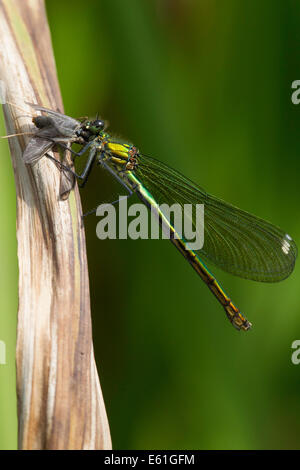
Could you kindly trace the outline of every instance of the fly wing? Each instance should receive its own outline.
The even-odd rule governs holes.
[[[295,243],[287,233],[270,223],[221,200],[214,197],[173,169],[154,159],[139,154],[137,167],[134,173],[159,204],[166,203],[170,206],[175,203],[179,203],[182,207],[186,204],[204,204],[204,244],[202,249],[198,251],[199,256],[232,274],[241,277],[258,281],[273,282],[282,280],[289,276],[293,270],[297,255],[297,248]],[[195,221],[193,218],[193,228],[197,229]]]
[[[23,153],[23,159],[26,164],[32,164],[36,163],[39,159],[43,157],[47,151],[51,150],[51,149],[55,144],[52,139],[56,136],[57,132],[52,126],[48,128],[43,128],[37,131],[33,137],[29,141]]]
[[[51,110],[35,104],[27,103],[29,105],[34,109],[38,111],[43,112],[47,114],[49,118],[46,126],[55,127],[57,134],[56,136],[72,137],[76,129],[81,126],[81,122],[69,116],[63,114],[56,111]]]
[[[70,191],[74,188],[76,180],[74,175],[70,172],[65,171],[61,169],[60,185],[60,189],[59,191],[60,197],[63,201],[64,200],[68,199]]]
[[[26,147],[23,154],[23,157],[26,164],[33,164],[39,161],[47,152],[51,150],[54,145],[59,142],[58,138],[54,137],[56,134],[54,127],[47,127],[41,129],[31,138]],[[60,181],[60,196],[63,201],[68,198],[70,191],[74,188],[75,182],[75,177],[73,173],[60,168],[61,172]],[[63,151],[58,147],[62,159],[62,163],[69,167],[71,162],[67,159],[67,150]]]
[[[60,182],[60,188],[59,192],[61,200],[65,200],[68,198],[70,191],[74,188],[76,181],[75,174],[70,171],[66,171],[68,170],[61,169]],[[65,150],[63,153],[61,161],[62,161],[62,164],[71,169],[74,170],[74,166],[68,150]]]

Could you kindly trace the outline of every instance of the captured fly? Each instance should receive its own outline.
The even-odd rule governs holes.
[[[5,137],[9,138],[19,135],[30,134],[31,138],[27,144],[23,153],[23,159],[26,164],[33,165],[37,162],[50,151],[54,149],[60,151],[61,157],[60,168],[61,170],[60,195],[62,199],[66,199],[69,193],[74,186],[75,182],[75,178],[71,171],[65,171],[63,167],[70,167],[70,162],[67,161],[67,153],[72,143],[85,144],[87,136],[85,135],[84,126],[80,121],[56,111],[34,104],[25,103],[35,110],[45,114],[32,117],[32,121],[36,128],[36,130],[19,134],[13,134]],[[21,110],[25,111],[15,104],[11,103],[6,103]]]
[[[46,113],[46,115],[44,115],[33,117],[32,121],[38,129],[28,143],[24,151],[23,156],[24,162],[27,164],[34,164],[57,144],[68,144],[76,141],[79,143],[80,139],[76,132],[81,126],[80,121],[60,113],[31,103],[26,103],[36,110]]]
[[[37,111],[45,113],[46,114],[33,117],[32,121],[38,130],[37,130],[29,141],[23,153],[23,159],[26,164],[34,164],[40,160],[46,153],[50,151],[59,143],[59,148],[64,148],[64,153],[62,159],[63,164],[66,160],[66,152],[70,144],[74,142],[82,143],[82,139],[80,136],[81,122],[75,119],[60,113],[34,104],[26,103]],[[60,198],[67,199],[69,192],[73,189],[75,182],[75,177],[71,172],[62,170],[61,174],[60,189]]]
[[[54,147],[80,155],[85,152],[87,148],[91,145],[95,132],[94,126],[89,122],[81,122],[71,117],[35,104],[26,103],[36,110],[45,113],[45,115],[35,116],[32,121],[38,129],[28,143],[23,153],[23,159],[26,164],[33,164],[40,160],[45,155],[50,158],[47,152],[52,150]],[[69,165],[66,161],[65,151],[60,167],[61,171],[60,196],[62,199],[66,199],[69,193],[74,186],[75,182],[75,176],[74,172],[70,171]],[[70,149],[71,143],[76,143],[83,146],[82,151],[77,154]],[[97,118],[93,123],[105,128],[105,123]]]

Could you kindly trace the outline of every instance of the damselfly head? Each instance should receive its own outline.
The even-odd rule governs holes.
[[[76,132],[77,135],[83,137],[85,140],[89,140],[89,138],[96,135],[97,136],[104,130],[106,126],[105,122],[99,119],[97,119],[93,121],[87,121],[80,126],[80,128]]]
[[[102,131],[104,130],[105,126],[105,122],[99,119],[96,119],[96,120],[89,122],[89,128],[90,132],[97,135],[98,134]]]

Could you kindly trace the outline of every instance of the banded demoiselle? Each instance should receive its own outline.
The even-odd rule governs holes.
[[[85,183],[96,160],[115,177],[131,194],[136,193],[139,198],[157,217],[161,225],[168,226],[171,234],[170,240],[187,260],[205,283],[223,307],[231,323],[239,330],[248,330],[252,325],[234,304],[201,259],[215,265],[227,272],[240,277],[262,282],[278,282],[288,277],[293,271],[297,255],[297,248],[295,243],[287,233],[274,225],[213,196],[174,169],[159,161],[144,155],[134,146],[111,137],[106,131],[104,121],[97,119],[72,126],[70,141],[84,145],[79,153],[71,150],[76,156],[88,152],[88,158],[84,170],[80,175],[73,173]],[[178,238],[174,227],[159,207],[163,202],[171,206],[175,204],[205,204],[204,247],[197,252],[190,249],[183,238]],[[65,119],[69,124],[68,117],[56,112],[50,116],[61,123]],[[43,111],[48,112],[47,108],[39,108]],[[66,170],[73,171],[61,164]],[[61,141],[57,145],[64,145]]]

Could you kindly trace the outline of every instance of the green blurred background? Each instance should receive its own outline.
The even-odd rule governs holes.
[[[176,168],[212,193],[282,227],[299,243],[300,108],[291,103],[291,82],[300,78],[299,42],[300,38],[300,5],[298,1],[250,0],[106,0],[72,1],[53,0],[46,2],[58,72],[66,113],[75,117],[100,115],[110,121],[110,130],[132,141],[145,155],[152,155]],[[86,222],[95,351],[115,449],[279,449],[300,448],[300,367],[291,363],[291,343],[300,337],[299,267],[285,282],[270,285],[241,280],[213,268],[214,273],[232,298],[253,324],[253,331],[239,333],[232,328],[219,304],[189,266],[168,241],[98,240],[96,236],[97,217],[91,215]],[[15,198],[13,178],[6,144],[1,142],[1,206],[2,212],[0,290],[0,339],[7,343],[7,366],[0,365],[0,448],[16,447],[16,426],[14,388],[14,349],[17,300],[17,274],[15,228]],[[85,212],[103,201],[111,201],[125,191],[100,169],[95,170],[88,185],[81,193]]]

